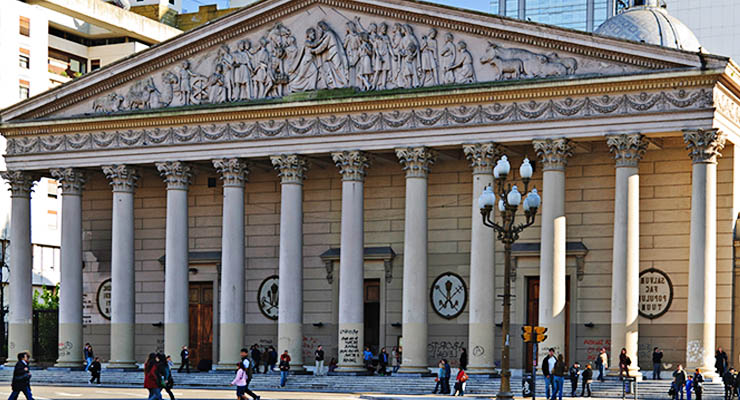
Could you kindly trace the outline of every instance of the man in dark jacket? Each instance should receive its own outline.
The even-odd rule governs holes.
[[[89,370],[91,374],[91,378],[89,382],[90,384],[95,383],[96,380],[98,385],[102,382],[100,380],[101,368],[101,364],[99,360],[99,357],[95,357],[88,370]]]
[[[687,376],[681,364],[679,364],[676,371],[675,370],[673,374],[674,380],[673,382],[674,394],[673,398],[677,400],[679,399],[682,400],[684,399],[684,390],[686,382]]]
[[[593,371],[590,364],[587,364],[585,369],[582,374],[582,390],[581,397],[584,397],[585,393],[588,392],[588,397],[592,397],[591,389],[591,385],[593,378]]]
[[[241,362],[247,374],[247,379],[246,384],[245,393],[252,397],[253,399],[258,400],[261,398],[249,389],[249,385],[253,376],[254,369],[252,361],[249,358],[249,354],[247,348],[242,348],[240,352]]]
[[[576,362],[570,367],[569,372],[569,377],[571,384],[571,397],[575,397],[576,393],[579,375],[579,371],[580,365]]]
[[[727,369],[728,363],[728,358],[727,353],[723,351],[724,350],[720,347],[716,350],[715,359],[715,366],[718,376],[724,376],[724,374]]]
[[[449,360],[443,359],[444,367],[445,374],[441,390],[442,390],[441,393],[446,394],[451,394],[450,380],[451,376],[451,367],[448,361]]]
[[[735,372],[734,368],[730,368],[722,377],[723,382],[725,391],[724,392],[724,400],[731,400],[734,392],[733,388],[735,380]]]
[[[178,369],[178,373],[179,373],[183,372],[182,371],[184,367],[189,375],[190,370],[189,359],[189,350],[187,346],[183,346],[182,349],[180,356],[181,356],[181,364],[179,368]]]
[[[662,364],[663,352],[657,347],[655,347],[652,354],[653,370],[653,380],[660,380],[660,375]]]
[[[15,366],[11,386],[12,392],[8,400],[16,400],[22,391],[27,400],[33,400],[30,385],[31,374],[29,368],[30,354],[26,352],[22,352],[17,354],[18,361]]]
[[[553,378],[553,370],[555,366],[557,360],[555,356],[554,348],[550,348],[548,351],[548,355],[543,359],[542,364],[542,371],[545,378],[546,386],[546,398],[549,399],[551,398],[551,390],[553,390],[554,379]]]
[[[262,356],[261,358],[261,354],[262,355],[257,344],[254,344],[251,349],[251,357],[254,364],[253,365],[253,369],[258,372]]]
[[[460,368],[467,370],[468,364],[468,356],[467,352],[465,348],[462,348],[462,353],[461,351],[459,363],[460,363]]]

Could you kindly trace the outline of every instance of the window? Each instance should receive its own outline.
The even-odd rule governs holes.
[[[30,51],[26,49],[20,47],[19,52],[19,65],[21,68],[28,69],[30,68]]]
[[[72,78],[79,76],[86,73],[88,60],[74,55],[51,48],[48,48],[48,64],[49,72]]]
[[[19,22],[19,33],[24,36],[30,37],[30,19],[25,17],[21,16]]]
[[[169,4],[174,5],[175,5],[175,0],[169,0]]]
[[[30,97],[30,82],[23,80],[19,80],[19,98],[22,100],[26,99]]]
[[[90,61],[90,71],[94,71],[101,68],[101,60],[99,59],[94,59]]]
[[[48,197],[56,199],[57,197],[58,186],[58,182],[55,180],[48,180],[48,190],[47,188]]]
[[[57,215],[58,215],[56,210],[48,210],[48,215],[47,213],[48,219],[48,228],[54,230],[56,230],[58,226],[58,220]]]

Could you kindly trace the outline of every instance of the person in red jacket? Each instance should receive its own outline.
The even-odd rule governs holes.
[[[465,369],[461,367],[458,373],[456,378],[456,382],[454,386],[455,392],[451,395],[453,396],[457,395],[462,396],[464,395],[465,384],[468,379],[468,375],[466,374]]]
[[[145,376],[144,383],[144,387],[148,390],[149,394],[148,400],[162,400],[161,391],[161,387],[159,383],[160,377],[158,371],[158,365],[159,361],[155,353],[150,353],[144,368]]]

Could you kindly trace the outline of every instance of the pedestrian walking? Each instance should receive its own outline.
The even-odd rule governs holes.
[[[442,393],[445,394],[450,394],[451,392],[450,382],[451,376],[451,367],[447,359],[443,359],[443,364],[445,371],[445,372],[442,389]]]
[[[591,386],[593,378],[593,371],[590,364],[587,364],[582,374],[582,388],[581,397],[585,397],[585,393],[588,392],[588,397],[592,397]]]
[[[245,393],[252,397],[255,400],[257,400],[261,397],[254,393],[249,389],[249,385],[253,377],[254,370],[252,361],[249,358],[248,351],[246,348],[242,348],[240,352],[241,359],[241,363],[247,375],[245,389]]]
[[[467,370],[468,364],[468,355],[466,349],[467,348],[462,348],[459,360],[460,369]]]
[[[84,370],[85,371],[87,371],[94,360],[94,352],[92,346],[88,343],[87,342],[83,348],[83,354],[86,364]]]
[[[691,396],[693,387],[693,380],[692,376],[688,373],[687,378],[685,384],[686,396],[686,400],[691,400]]]
[[[88,370],[89,370],[91,374],[91,378],[89,382],[91,384],[95,383],[97,380],[97,384],[101,384],[100,380],[102,367],[98,357],[95,357]]]
[[[389,359],[389,356],[384,346],[379,353],[378,356],[378,371],[379,375],[386,375],[387,373],[387,367]]]
[[[247,374],[245,370],[242,361],[236,364],[237,368],[236,375],[234,379],[230,384],[236,386],[236,392],[237,400],[246,400]]]
[[[567,368],[562,354],[558,354],[555,366],[553,372],[553,380],[554,384],[553,391],[552,400],[559,399],[557,400],[562,400],[563,392],[564,380],[567,372]]]
[[[570,367],[569,372],[569,377],[571,384],[571,397],[576,397],[576,393],[578,382],[580,371],[580,364],[576,362]]]
[[[187,346],[182,346],[182,349],[180,354],[181,358],[181,364],[179,368],[178,369],[178,373],[181,373],[184,367],[188,375],[190,372],[190,354],[189,350]]]
[[[365,348],[363,352],[363,360],[366,371],[367,369],[372,375],[373,371],[374,373],[372,365],[373,354],[370,349],[369,347],[365,347]]]
[[[468,380],[468,376],[465,371],[466,368],[460,367],[457,375],[456,380],[454,387],[454,391],[452,395],[455,396],[455,395],[464,396],[464,392],[467,380]]]
[[[722,377],[722,379],[724,386],[724,400],[731,400],[735,391],[733,390],[735,379],[735,372],[734,368],[730,368]]]
[[[733,392],[740,400],[740,372],[739,372],[735,374],[733,384]]]
[[[599,371],[599,375],[598,380],[604,383],[605,379],[605,370],[608,369],[608,356],[606,352],[606,349],[602,347],[597,358],[597,364]]]
[[[720,347],[718,347],[715,356],[715,368],[719,376],[723,376],[728,366],[728,357],[726,352]]]
[[[160,380],[158,374],[158,361],[156,353],[150,353],[144,367],[145,376],[144,379],[144,386],[149,392],[148,400],[162,400],[161,393]]]
[[[160,362],[159,366],[160,370],[160,374],[162,377],[162,389],[164,389],[170,398],[170,400],[176,400],[172,389],[174,386],[174,380],[172,375],[171,366],[171,358],[169,355],[165,356],[162,354],[160,354]]]
[[[291,358],[287,350],[286,349],[280,357],[279,367],[280,371],[280,386],[285,387],[290,368],[290,364]]]
[[[676,371],[673,372],[673,381],[672,385],[673,391],[673,400],[684,400],[684,392],[685,384],[687,379],[687,375],[680,363],[677,367]]]
[[[701,375],[700,369],[696,367],[695,372],[693,379],[693,388],[696,395],[696,400],[702,400],[702,396],[704,387],[704,378],[702,373]]]
[[[325,355],[322,344],[321,346],[320,344],[315,352],[315,366],[314,375],[318,376],[323,375],[324,359]]]
[[[619,367],[620,371],[619,373],[620,379],[624,379],[624,377],[630,378],[629,371],[629,367],[631,364],[631,360],[626,353],[626,348],[622,348],[620,352],[619,361]]]
[[[16,400],[21,392],[23,393],[27,400],[34,400],[31,391],[30,382],[32,374],[30,372],[29,366],[30,358],[30,354],[26,352],[17,353],[17,358],[18,360],[14,368],[11,386],[12,391],[8,400]]]
[[[261,363],[262,354],[257,344],[254,344],[251,348],[251,358],[253,363],[252,367],[254,371],[259,371],[260,361]]]
[[[662,366],[663,352],[658,347],[654,347],[652,355],[653,369],[653,380],[660,380],[660,374]]]
[[[271,358],[270,349],[272,347],[265,347],[261,357],[262,358],[263,372],[265,374],[267,374],[270,364],[270,356]],[[257,373],[260,371],[254,371]]]
[[[542,370],[545,381],[546,399],[550,399],[553,390],[554,384],[553,373],[557,360],[554,353],[554,348],[550,348],[548,351],[548,355],[543,359],[542,364]]]
[[[268,350],[269,352],[269,368],[270,372],[274,371],[276,366],[278,362],[278,354],[276,350],[273,346],[269,346]]]
[[[434,394],[441,393],[443,393],[441,389],[443,384],[444,375],[445,371],[444,370],[444,366],[441,360],[440,360],[438,364],[437,376],[435,379],[435,383],[436,381],[435,387],[432,393]]]
[[[397,373],[397,372],[400,367],[400,361],[398,348],[394,346],[392,350],[391,356],[391,360],[392,372],[393,374]]]

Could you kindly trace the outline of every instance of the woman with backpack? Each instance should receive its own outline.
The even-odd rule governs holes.
[[[459,396],[464,396],[464,391],[468,377],[463,367],[460,367],[457,375],[456,380],[454,387],[454,392],[452,395],[454,396],[459,394]]]
[[[161,393],[161,388],[159,384],[160,380],[158,370],[158,356],[154,353],[150,353],[144,368],[145,372],[144,387],[148,390],[149,394],[148,400],[162,400]]]

